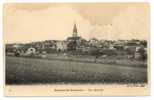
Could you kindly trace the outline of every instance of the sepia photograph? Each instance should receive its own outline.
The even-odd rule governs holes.
[[[149,86],[150,82],[149,75],[149,54],[150,14],[150,8],[148,3],[5,3],[3,6],[3,25],[4,43],[5,81],[5,85],[6,95],[9,96],[20,96],[30,96],[32,93],[26,94],[20,94],[21,91],[32,91],[33,87],[39,90],[34,92],[33,96],[41,95],[42,96],[56,96],[58,95],[63,96],[70,95],[68,96],[83,95],[89,96],[96,95],[105,96],[114,95],[118,96],[131,95],[149,95]],[[94,88],[88,88],[89,85]],[[56,95],[52,92],[58,93]],[[67,92],[71,94],[64,94]],[[47,89],[41,89],[45,87]]]

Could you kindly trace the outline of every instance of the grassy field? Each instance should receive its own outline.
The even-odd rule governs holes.
[[[109,83],[142,83],[147,82],[147,68],[133,67],[132,65],[131,67],[118,65],[104,64],[89,63],[83,62],[63,61],[56,60],[52,60],[38,59],[31,58],[11,57],[6,57],[6,84],[28,84],[55,83],[61,83],[59,84],[68,83],[104,83],[102,84]]]

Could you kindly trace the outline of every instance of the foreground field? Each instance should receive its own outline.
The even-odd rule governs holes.
[[[143,68],[130,66],[124,66],[107,64],[103,64],[89,63],[82,62],[64,61],[55,60],[35,59],[29,58],[11,57],[6,57],[6,84],[32,84],[51,83],[140,83],[147,82],[147,68]]]

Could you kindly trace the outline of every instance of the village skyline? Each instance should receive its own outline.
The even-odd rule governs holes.
[[[32,41],[22,42],[6,42],[3,44],[22,44],[33,43],[38,42],[51,41],[66,41],[67,39],[68,38],[61,40],[51,40],[53,39],[41,40]],[[133,39],[126,39],[128,40],[124,39],[126,40],[122,39],[113,40],[111,39],[98,39],[94,37],[93,38],[87,39],[86,40],[86,41],[90,41],[92,39],[97,39],[99,41],[114,41],[112,42],[117,41],[128,41],[135,40],[142,41],[146,41],[148,40],[142,39],[137,39],[131,38]]]
[[[64,40],[72,35],[72,29],[75,22],[77,25],[78,31],[78,35],[82,37],[87,40],[92,38],[96,38],[99,40],[129,40],[133,39],[144,40],[149,40],[149,5],[145,3],[125,4],[117,3],[119,4],[92,4],[94,5],[88,4],[73,4],[68,4],[5,4],[4,7],[4,43],[25,43],[38,41],[51,40]]]

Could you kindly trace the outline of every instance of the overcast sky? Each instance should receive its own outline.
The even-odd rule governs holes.
[[[78,35],[81,36],[86,39],[89,39],[94,37],[100,39],[108,39],[110,40],[115,39],[113,40],[122,39],[143,39],[147,40],[148,39],[148,35],[150,31],[149,20],[149,5],[144,3],[136,4],[138,3],[130,4],[122,4],[118,3],[114,4],[94,4],[90,3],[92,4],[5,4],[4,9],[4,39],[6,43],[23,42],[21,43],[28,42],[46,40],[63,40],[72,35],[73,24],[76,23],[77,25],[78,31]]]

